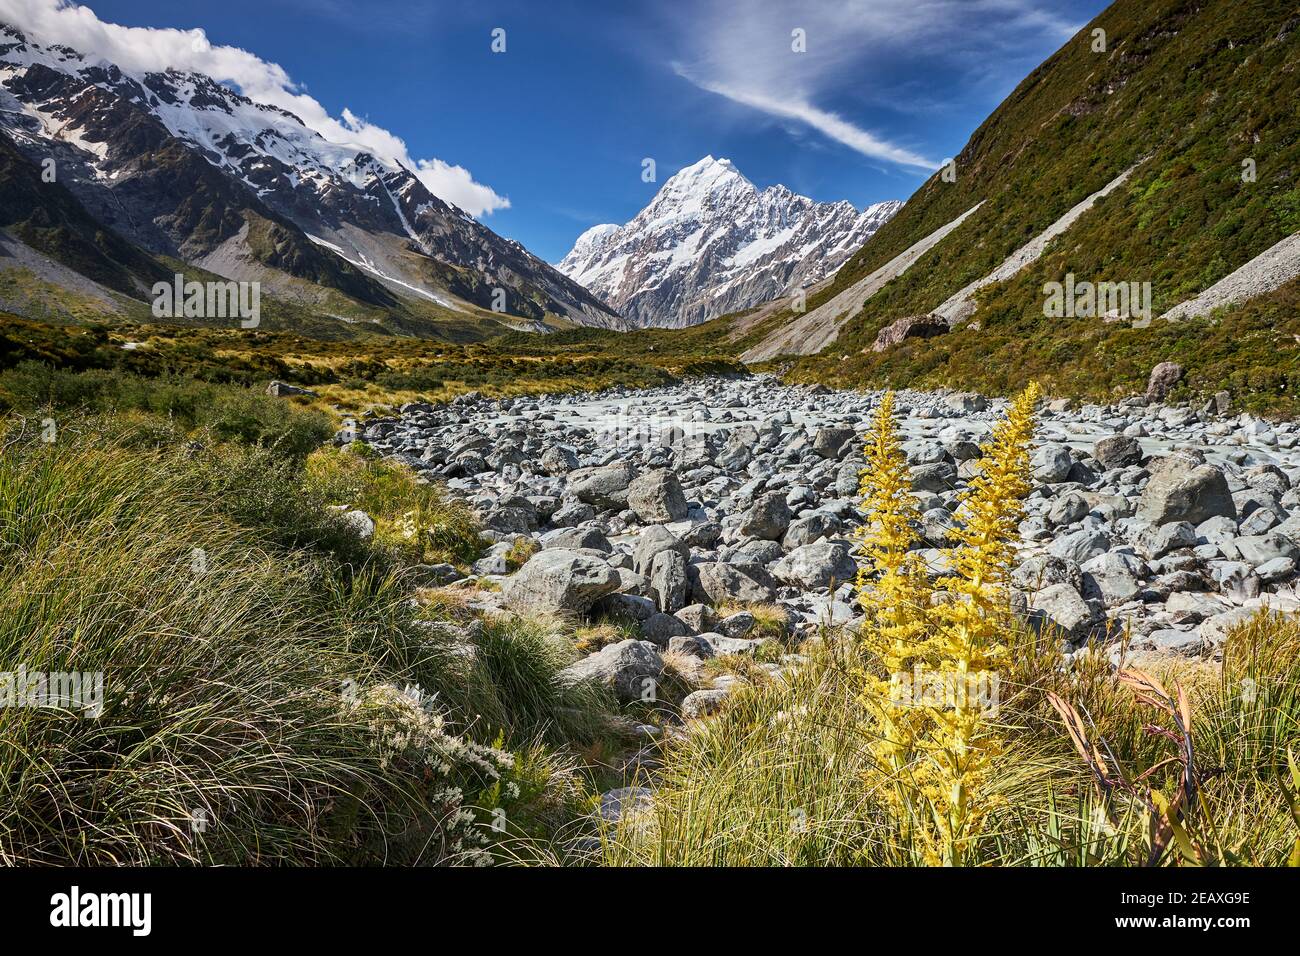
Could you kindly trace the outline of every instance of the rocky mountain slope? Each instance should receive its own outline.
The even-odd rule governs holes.
[[[1281,396],[1294,387],[1296,268],[1280,262],[1258,271],[1274,281],[1248,283],[1241,296],[1205,298],[1229,309],[1211,317],[1206,309],[1180,308],[1231,274],[1300,231],[1300,116],[1293,107],[1300,92],[1300,16],[1292,3],[1263,0],[1117,0],[1023,81],[973,135],[955,159],[955,182],[934,175],[799,313],[784,305],[731,329],[753,361],[800,353],[813,339],[821,354],[798,361],[794,374],[840,383],[954,384],[1002,393],[1035,376],[1059,393],[1092,394],[1100,388],[1139,390],[1153,364],[1170,359],[1187,367],[1189,385],[1209,394],[1225,388],[1241,394]],[[1080,282],[1149,283],[1153,323],[1145,327],[1102,309],[1047,318],[1044,286],[1071,276]],[[905,272],[884,268],[918,246],[923,252]]]
[[[55,160],[58,180],[97,221],[148,252],[178,258],[231,278],[269,280],[267,269],[339,291],[361,302],[383,308],[402,298],[421,298],[445,308],[503,305],[507,314],[531,320],[556,317],[580,324],[619,328],[623,322],[597,298],[524,249],[431,194],[410,171],[352,145],[328,142],[288,112],[257,103],[201,74],[177,72],[130,74],[88,52],[43,45],[0,23],[0,128],[31,161]]]
[[[557,268],[593,292],[637,326],[682,327],[757,305],[829,277],[903,205],[895,201],[879,203],[859,211],[850,202],[818,203],[779,184],[760,191],[728,160],[707,157],[671,176],[647,207],[625,225],[596,225],[582,234]]]

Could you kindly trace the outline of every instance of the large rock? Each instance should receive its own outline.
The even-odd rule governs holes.
[[[876,352],[881,352],[909,338],[928,338],[948,332],[951,328],[943,318],[933,315],[927,314],[901,318],[881,329],[871,349]]]
[[[845,544],[824,539],[817,542],[797,548],[785,557],[771,565],[771,574],[784,583],[806,590],[813,590],[852,581],[856,572],[856,566]]]
[[[573,527],[592,520],[596,517],[596,509],[587,503],[573,501],[563,503],[552,514],[549,520],[554,527]]]
[[[657,469],[633,480],[628,487],[627,503],[643,523],[651,524],[681,521],[687,517],[687,502],[677,477],[670,469]]]
[[[1184,521],[1197,525],[1213,517],[1220,516],[1237,519],[1237,511],[1227,482],[1222,471],[1218,467],[1207,464],[1193,465],[1180,455],[1160,460],[1152,470],[1152,474],[1139,500],[1136,516],[1140,521],[1155,525]]]
[[[1151,371],[1146,392],[1146,398],[1148,402],[1159,402],[1164,400],[1170,391],[1182,378],[1185,372],[1181,365],[1171,362],[1163,362],[1156,365]]]
[[[572,450],[564,446],[552,445],[543,452],[540,458],[540,466],[545,473],[551,475],[567,474],[578,467],[578,458]]]
[[[1064,535],[1056,539],[1049,548],[1049,552],[1053,555],[1079,565],[1108,551],[1111,546],[1111,540],[1105,532],[1099,529],[1084,528],[1080,530]]]
[[[1108,470],[1141,464],[1144,456],[1140,443],[1134,438],[1123,435],[1114,435],[1100,440],[1094,445],[1093,457],[1101,467]]]
[[[687,606],[676,612],[675,616],[686,624],[692,634],[697,634],[714,630],[718,622],[718,617],[713,608],[706,604],[697,603]]]
[[[657,694],[657,684],[663,673],[663,662],[658,648],[649,641],[629,639],[608,646],[561,671],[560,678],[567,682],[591,681],[612,688],[618,699],[624,703],[641,700],[654,700]]]
[[[662,551],[670,550],[678,553],[687,561],[690,554],[688,545],[662,525],[653,525],[642,530],[637,537],[633,558],[634,569],[637,573],[648,576],[650,575],[655,557]]]
[[[730,688],[696,690],[689,694],[683,699],[680,709],[682,719],[697,719],[709,716],[718,712],[727,698],[730,694]]]
[[[771,492],[763,495],[755,501],[744,515],[739,527],[740,534],[750,537],[778,541],[784,536],[791,519],[791,514],[784,492]]]
[[[558,612],[585,613],[600,598],[615,591],[619,585],[619,576],[612,567],[596,555],[569,549],[547,549],[534,554],[517,573],[507,579],[502,591],[506,604],[514,610],[527,613],[544,612]]]
[[[911,490],[938,493],[951,490],[956,487],[958,475],[956,467],[950,463],[945,461],[918,465],[911,467]]]
[[[854,439],[854,430],[849,427],[830,426],[818,428],[813,444],[813,451],[820,456],[827,459],[838,459],[844,456],[849,444]]]
[[[781,545],[786,549],[790,550],[810,544],[822,538],[840,533],[841,521],[833,515],[822,512],[815,512],[791,523]]]
[[[1061,496],[1055,500],[1047,515],[1049,522],[1054,526],[1068,525],[1083,519],[1091,510],[1091,506],[1086,498],[1082,493],[1075,491]]]
[[[691,632],[686,624],[670,614],[655,613],[640,623],[642,633],[645,638],[660,647],[669,647],[672,638],[686,636]]]
[[[1247,622],[1256,616],[1259,612],[1258,608],[1243,608],[1231,609],[1205,619],[1199,626],[1198,633],[1203,638],[1212,646],[1218,646],[1224,642],[1230,630]]]
[[[617,617],[643,623],[658,613],[655,602],[649,598],[638,594],[621,592],[610,594],[602,598],[593,605],[593,613],[602,614],[608,617]],[[628,572],[620,572],[621,586],[627,586],[622,574]]]
[[[1053,443],[1045,443],[1034,450],[1031,456],[1031,464],[1034,480],[1045,483],[1056,483],[1066,481],[1073,466],[1073,458],[1068,447]]]
[[[765,566],[781,558],[783,554],[782,546],[778,542],[762,539],[751,539],[742,544],[729,554],[724,555],[724,559],[729,563],[739,565],[756,565]]]
[[[1189,521],[1177,521],[1165,524],[1145,526],[1135,536],[1134,543],[1137,551],[1149,560],[1159,559],[1176,550],[1193,547],[1197,544],[1198,536],[1196,529]]]
[[[955,393],[945,398],[945,405],[954,412],[962,415],[985,411],[987,407],[987,400],[975,393]]]
[[[1079,590],[1083,585],[1083,577],[1078,562],[1052,555],[1036,555],[1029,558],[1013,571],[1011,576],[1012,582],[1017,588],[1027,592],[1034,592],[1056,584],[1068,584]]]
[[[672,614],[686,606],[688,590],[687,563],[679,551],[668,549],[658,552],[654,559],[649,577],[651,589],[654,593],[658,609],[665,614]]]
[[[569,492],[580,501],[603,511],[620,510],[627,506],[629,487],[632,481],[631,467],[626,464],[620,463],[601,467],[578,469],[569,474]]]
[[[266,394],[273,397],[303,396],[312,397],[316,397],[317,393],[308,389],[278,381],[271,381],[267,387]]]
[[[1135,600],[1140,594],[1142,590],[1141,584],[1137,578],[1126,570],[1118,570],[1101,573],[1084,573],[1083,584],[1081,591],[1086,600],[1100,602],[1105,608],[1115,608]]]
[[[1206,650],[1207,642],[1198,632],[1176,628],[1159,628],[1146,635],[1135,638],[1130,645],[1130,651],[1147,651],[1163,657],[1173,656],[1194,657],[1201,655]]]
[[[575,528],[562,528],[546,533],[538,540],[543,549],[567,549],[574,550],[581,549],[596,550],[608,554],[612,552],[612,546],[604,533],[599,527],[587,526]]]
[[[773,597],[772,589],[751,574],[747,568],[720,562],[706,562],[688,566],[688,574],[692,588],[692,595],[698,602],[716,605],[728,601],[747,603],[772,601]]]
[[[1237,537],[1233,542],[1242,559],[1257,569],[1262,566],[1280,558],[1288,558],[1294,561],[1300,559],[1300,546],[1284,535],[1272,533],[1262,535]]]
[[[1063,583],[1049,586],[1029,596],[1028,604],[1036,619],[1043,620],[1075,642],[1087,638],[1097,623],[1098,618],[1093,608],[1072,585]]]

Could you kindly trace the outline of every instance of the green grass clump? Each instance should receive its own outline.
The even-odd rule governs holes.
[[[194,431],[148,414],[71,417],[45,442],[37,420],[13,418],[0,437],[0,672],[103,674],[102,712],[10,706],[0,712],[0,862],[118,864],[419,863],[485,861],[495,842],[577,813],[583,794],[565,746],[603,732],[607,702],[594,690],[567,688],[557,675],[570,658],[521,624],[467,627],[434,618],[415,601],[401,562],[380,542],[363,540],[327,506],[340,486],[334,464],[308,466],[273,441],[258,446],[218,440],[211,421]],[[358,498],[378,512],[405,506],[418,490],[393,476],[347,473]],[[499,832],[490,825],[502,812],[509,825]]]
[[[96,369],[78,372],[27,360],[0,373],[0,408],[27,413],[44,408],[58,423],[96,412],[127,413],[165,419],[187,430],[201,428],[215,441],[268,446],[289,457],[303,458],[333,434],[330,418],[320,412],[304,412],[285,402],[268,401],[265,395],[251,388],[200,381],[186,376],[166,374],[158,378],[146,378],[116,370]]]
[[[856,651],[846,639],[832,639],[805,650],[811,660],[785,680],[740,689],[718,716],[701,723],[668,751],[658,780],[653,818],[606,834],[602,861],[610,865],[728,866],[771,865],[917,865],[920,861],[903,824],[889,810],[886,789],[894,784],[871,759],[870,734],[861,706]],[[1146,783],[1171,793],[1181,768],[1177,762],[1156,766],[1171,754],[1168,740],[1148,729],[1158,722],[1099,657],[1062,673],[1053,641],[1022,632],[1010,656],[1012,671],[1003,677],[998,727],[1006,746],[994,780],[997,801],[970,865],[1138,865],[1148,858],[1147,820],[1133,804],[1116,800],[1117,825],[1108,821],[1091,782],[1047,698],[1048,691],[1067,698],[1089,714],[1120,764],[1134,777],[1154,768]],[[1204,802],[1194,834],[1223,851],[1217,862],[1284,865],[1300,834],[1279,781],[1300,738],[1300,621],[1263,615],[1233,630],[1225,647],[1222,669],[1196,662],[1157,671],[1171,688],[1176,679],[1188,689],[1193,713],[1192,733]],[[1195,863],[1174,846],[1160,858],[1164,865]]]

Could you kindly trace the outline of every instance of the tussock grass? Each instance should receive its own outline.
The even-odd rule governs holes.
[[[753,615],[755,625],[747,637],[752,638],[770,638],[780,640],[787,638],[789,633],[789,622],[786,609],[778,605],[761,602],[747,602],[727,601],[718,606],[717,611],[720,617],[726,617],[743,611]]]
[[[738,689],[720,715],[695,724],[688,735],[669,749],[657,783],[654,827],[607,833],[601,858],[609,865],[922,865],[923,860],[885,797],[890,777],[874,762],[854,671],[862,667],[848,638],[810,644],[807,663],[786,680]],[[1143,772],[1169,756],[1166,742],[1145,730],[1154,720],[1100,658],[1063,672],[1051,639],[1021,632],[1009,649],[1014,667],[1004,679],[997,727],[1005,746],[991,785],[1001,805],[992,810],[970,865],[1133,865],[1146,861],[1146,820],[1135,808],[1120,806],[1118,828],[1107,822],[1090,780],[1045,696],[1050,691],[1066,695],[1090,715],[1122,764]],[[1296,750],[1300,728],[1300,623],[1263,615],[1237,628],[1228,638],[1222,671],[1208,664],[1158,670],[1170,686],[1177,677],[1192,697],[1193,731],[1208,819],[1220,844],[1238,854],[1235,862],[1283,865],[1300,834],[1279,784],[1289,747]],[[1167,766],[1149,778],[1154,787],[1170,789],[1177,771]],[[1162,857],[1165,865],[1188,862],[1175,851]]]
[[[330,456],[307,467],[275,445],[223,444],[209,428],[191,434],[154,416],[73,418],[46,444],[32,421],[10,421],[0,439],[0,671],[103,673],[103,712],[97,717],[66,708],[0,707],[0,861],[8,864],[427,863],[484,860],[490,810],[504,810],[510,833],[526,832],[540,820],[575,812],[582,788],[560,744],[601,734],[608,703],[588,688],[566,688],[557,676],[568,657],[526,623],[486,623],[481,629],[436,619],[414,600],[399,556],[381,542],[363,541],[328,508],[343,476],[382,517],[429,490]]]

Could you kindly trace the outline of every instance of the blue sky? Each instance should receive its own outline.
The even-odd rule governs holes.
[[[1097,0],[716,0],[472,2],[301,0],[91,0],[89,5],[102,21],[136,27],[202,29],[212,46],[235,46],[282,67],[295,85],[337,118],[344,110],[403,139],[410,155],[462,167],[463,202],[495,231],[518,240],[546,260],[558,262],[579,234],[593,224],[631,219],[674,171],[708,154],[729,158],[760,188],[778,182],[821,201],[847,199],[859,206],[912,194],[936,164],[960,149],[973,130],[1027,73],[1107,5]],[[655,159],[659,182],[642,182],[642,160]],[[491,52],[492,30],[505,29],[506,53]],[[791,51],[794,29],[804,30],[807,52]]]

